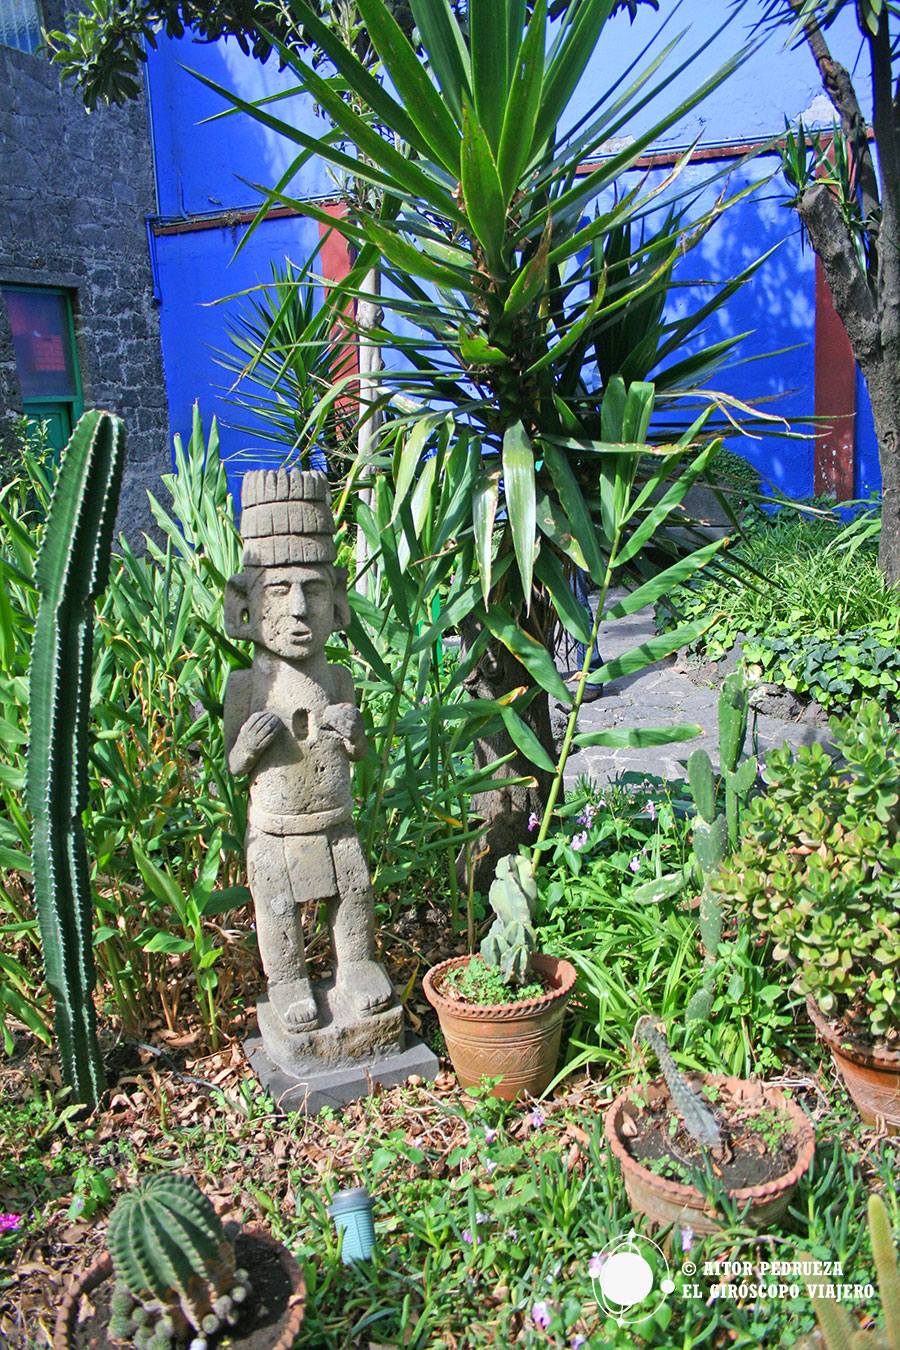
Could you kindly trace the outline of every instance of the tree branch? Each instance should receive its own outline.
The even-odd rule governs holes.
[[[866,276],[857,261],[850,233],[842,218],[831,189],[825,183],[817,183],[805,191],[796,207],[797,212],[807,229],[811,243],[822,264],[832,295],[835,307],[849,338],[857,361],[864,367],[877,355],[880,345],[878,310]]]
[[[820,74],[824,89],[841,120],[842,131],[852,147],[855,158],[863,219],[872,244],[877,246],[881,208],[878,182],[866,134],[867,124],[859,104],[851,78],[847,70],[833,59],[824,36],[814,15],[810,14],[804,22],[804,34]],[[803,0],[789,0],[794,12],[800,14],[803,7]]]

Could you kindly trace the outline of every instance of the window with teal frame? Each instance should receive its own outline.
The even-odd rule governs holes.
[[[41,27],[42,19],[40,7],[36,0],[0,0],[0,45],[15,48],[32,54],[42,42]]]
[[[82,391],[74,338],[74,328],[70,296],[64,290],[27,286],[3,286],[2,293],[8,314],[25,414],[31,419],[49,422],[49,439],[57,453],[63,448],[83,410]]]

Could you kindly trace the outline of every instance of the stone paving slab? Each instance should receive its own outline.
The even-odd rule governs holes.
[[[580,775],[588,775],[598,784],[606,783],[627,771],[673,779],[686,777],[684,763],[695,748],[704,747],[718,767],[718,688],[695,682],[682,672],[685,666],[674,656],[658,661],[636,673],[606,684],[602,698],[581,707],[577,731],[655,727],[694,723],[704,728],[704,736],[670,745],[640,750],[587,747],[570,756],[565,771],[565,789],[573,790]],[[761,759],[767,750],[787,742],[794,748],[817,741],[828,744],[828,726],[816,725],[812,720],[792,721],[750,712],[746,748],[750,750],[755,722]],[[655,637],[653,606],[648,606],[632,615],[600,624],[598,643],[605,662],[613,659]],[[624,595],[625,591],[610,591],[608,607]],[[600,596],[593,596],[594,607]]]

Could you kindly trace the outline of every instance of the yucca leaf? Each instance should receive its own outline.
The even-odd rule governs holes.
[[[463,106],[463,133],[460,166],[460,179],[465,210],[474,235],[484,251],[489,268],[498,275],[502,269],[502,248],[505,231],[507,202],[504,198],[489,142],[482,126],[466,100]]]
[[[448,0],[411,0],[412,12],[431,66],[448,107],[457,124],[462,125],[463,99],[472,100],[472,83],[471,62],[468,50]]]
[[[494,155],[498,153],[503,113],[506,105],[508,84],[508,56],[509,44],[507,30],[509,17],[507,0],[469,0],[468,19],[474,106]]]
[[[494,524],[499,500],[499,471],[480,476],[473,487],[472,496],[473,523],[475,539],[476,556],[483,599],[486,607],[492,582],[492,552]]]
[[[502,457],[504,488],[515,552],[528,611],[530,607],[536,531],[536,493],[534,456],[529,438],[522,423],[518,421],[506,430],[503,440]]]
[[[500,139],[497,162],[502,189],[506,199],[510,199],[535,151],[535,131],[541,102],[545,52],[546,0],[536,0],[525,38],[515,57],[510,59],[511,77]]]

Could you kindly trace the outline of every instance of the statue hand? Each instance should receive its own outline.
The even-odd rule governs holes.
[[[320,715],[319,723],[321,730],[331,730],[341,737],[347,745],[348,753],[353,760],[365,756],[367,747],[362,717],[357,707],[351,703],[330,704]]]
[[[265,709],[260,709],[253,713],[242,726],[228,757],[228,765],[232,774],[239,775],[250,772],[257,760],[278,733],[283,724],[277,715]]]

